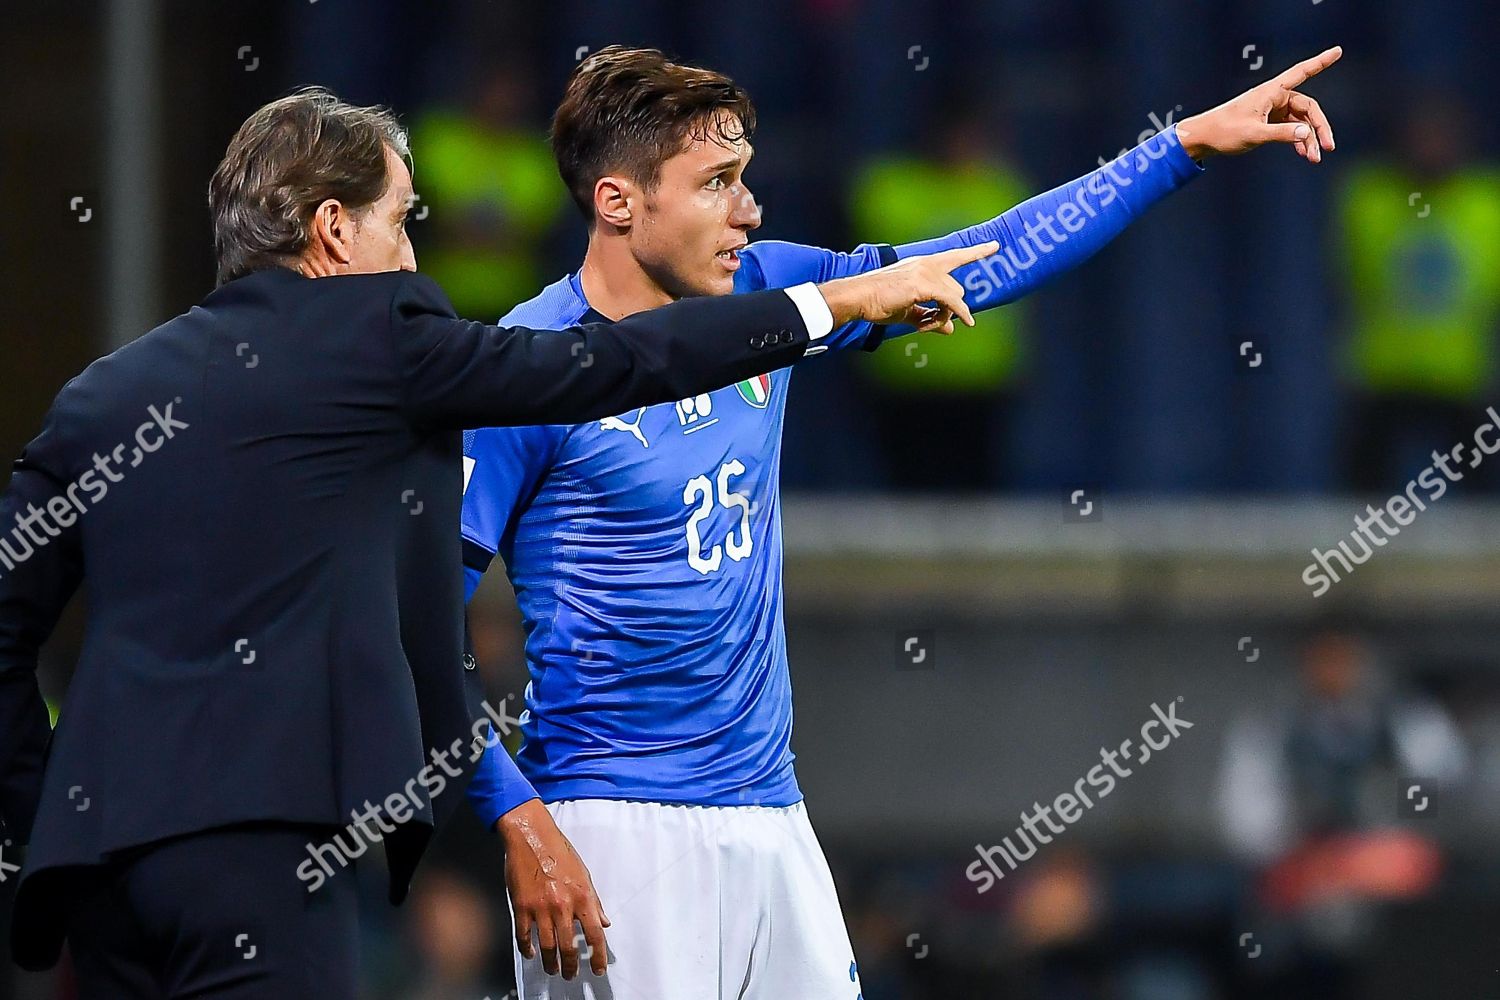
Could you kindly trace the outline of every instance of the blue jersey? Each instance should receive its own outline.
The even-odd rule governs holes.
[[[497,553],[508,570],[524,621],[529,682],[522,719],[521,770],[545,799],[604,798],[684,803],[790,805],[800,800],[790,751],[791,695],[782,622],[779,482],[782,430],[790,369],[782,369],[717,391],[580,425],[483,429],[466,434],[465,455],[470,465],[462,520],[467,567],[481,571]],[[845,254],[762,241],[742,251],[737,292],[826,280],[880,266],[882,249],[871,246]],[[558,329],[594,319],[576,274],[559,281],[503,318],[502,324]],[[858,343],[867,331],[840,331],[839,344]]]
[[[793,768],[791,691],[783,626],[779,479],[783,420],[791,371],[787,368],[704,395],[579,425],[483,429],[466,433],[463,537],[470,594],[496,554],[504,561],[522,611],[529,679],[521,721],[524,742],[515,763],[544,800],[607,798],[704,805],[792,805],[801,798]],[[870,270],[906,255],[999,239],[1003,252],[957,273],[973,309],[1007,303],[1092,254],[1145,208],[1199,172],[1169,129],[1106,167],[962,232],[908,247],[864,246],[848,254],[774,241],[758,241],[742,251],[735,292],[819,282]],[[508,313],[501,323],[553,329],[595,319],[575,273]],[[468,794],[487,823],[530,793],[500,748],[487,752]],[[830,346],[872,346],[884,332],[853,324],[827,339]]]

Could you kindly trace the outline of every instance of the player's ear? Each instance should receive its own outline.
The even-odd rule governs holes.
[[[626,179],[613,176],[604,176],[597,181],[594,191],[594,205],[597,219],[610,225],[621,228],[628,228],[633,220],[630,202],[630,197],[634,190],[634,185]]]

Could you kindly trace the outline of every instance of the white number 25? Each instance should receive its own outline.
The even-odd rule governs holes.
[[[747,468],[737,459],[732,459],[719,467],[715,484],[705,475],[696,476],[686,484],[683,494],[684,505],[698,505],[687,520],[688,561],[692,568],[704,575],[717,571],[726,552],[733,561],[741,561],[751,554],[753,546],[750,530],[751,504],[746,494],[730,489],[730,479],[744,474]],[[719,505],[727,509],[739,508],[740,516],[738,525],[730,530],[722,545],[715,543],[705,556],[700,526],[713,512],[715,485]]]

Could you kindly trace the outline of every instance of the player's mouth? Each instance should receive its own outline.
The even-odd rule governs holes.
[[[743,248],[743,244],[739,247],[718,251],[715,255],[717,259],[728,271],[733,272],[738,270],[740,266],[739,250]]]

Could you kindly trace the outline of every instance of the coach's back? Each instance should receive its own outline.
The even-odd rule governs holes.
[[[455,526],[461,492],[458,438],[421,432],[404,414],[390,319],[394,291],[418,279],[401,272],[314,280],[276,267],[223,286],[199,306],[89,367],[60,394],[43,433],[24,457],[54,478],[54,496],[72,497],[87,562],[88,629],[51,752],[27,870],[98,863],[111,852],[188,832],[259,819],[343,825],[352,813],[403,788],[424,767],[415,678],[459,678],[461,587]],[[437,699],[421,717],[463,729],[462,691],[451,682],[430,684]],[[423,641],[405,646],[400,632],[408,629]]]
[[[395,795],[420,800],[410,816],[399,803],[384,810],[398,826],[385,837],[394,900],[400,900],[438,812],[462,797],[441,792],[469,770],[476,705],[462,665],[461,428],[488,423],[588,419],[689,394],[800,358],[808,342],[797,307],[782,293],[769,293],[748,310],[709,299],[566,334],[509,331],[456,320],[436,285],[409,271],[310,279],[290,269],[268,268],[226,284],[190,311],[95,363],[62,389],[40,434],[17,463],[4,511],[42,510],[33,541],[18,528],[1,563],[0,690],[0,765],[0,813],[8,834],[32,845],[17,902],[16,953],[23,966],[55,960],[63,875],[127,848],[215,827],[263,820],[336,826]],[[83,650],[48,753],[45,716],[26,663],[75,588],[85,577],[89,614]]]

